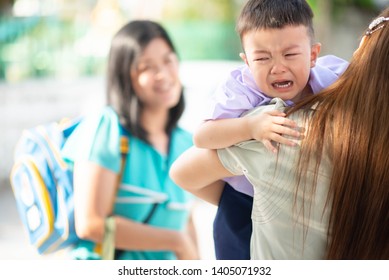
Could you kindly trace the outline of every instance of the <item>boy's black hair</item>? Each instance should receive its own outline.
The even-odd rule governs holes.
[[[312,41],[314,37],[313,22],[313,11],[307,2],[303,0],[249,0],[243,8],[237,21],[236,30],[242,41],[242,38],[246,32],[254,30],[273,28],[282,28],[286,26],[292,26],[303,25],[307,27],[309,36],[310,36]]]

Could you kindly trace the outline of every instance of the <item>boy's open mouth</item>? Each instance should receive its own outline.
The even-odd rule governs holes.
[[[291,81],[284,81],[280,82],[276,82],[272,83],[272,86],[275,88],[287,88],[292,86],[293,84],[293,82]]]

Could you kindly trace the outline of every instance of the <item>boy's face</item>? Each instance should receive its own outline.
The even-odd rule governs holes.
[[[250,31],[243,35],[242,41],[245,52],[240,55],[248,66],[252,74],[256,84],[262,92],[271,97],[278,97],[284,100],[288,100],[297,101],[306,91],[310,73],[310,68],[315,66],[315,63],[320,51],[320,44],[311,45],[311,41],[306,27],[302,25],[297,26],[289,26],[279,29],[263,29]]]

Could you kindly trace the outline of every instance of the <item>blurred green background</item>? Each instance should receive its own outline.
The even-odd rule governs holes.
[[[75,77],[103,74],[105,67],[105,61],[111,37],[124,23],[132,19],[145,18],[157,20],[167,28],[175,43],[182,60],[239,60],[240,42],[235,30],[235,20],[246,0],[82,0],[0,0],[0,81],[15,82],[38,77]],[[377,14],[383,7],[388,6],[388,0],[309,0],[315,14],[316,35],[324,45],[323,53],[330,51],[326,46],[327,42],[334,41],[341,44],[340,40],[332,37],[334,28],[343,27],[346,14],[347,18],[364,17],[369,19]],[[344,54],[344,58],[348,59],[350,55]],[[359,33],[355,33],[355,42]]]

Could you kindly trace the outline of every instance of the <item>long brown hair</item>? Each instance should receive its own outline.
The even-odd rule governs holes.
[[[298,172],[300,183],[304,184],[304,178],[307,173],[308,165],[313,163],[317,169],[323,154],[328,152],[333,164],[333,171],[328,196],[328,206],[331,210],[328,233],[328,246],[326,255],[327,259],[389,259],[389,98],[389,20],[378,25],[371,34],[366,35],[363,43],[355,53],[348,68],[335,84],[321,93],[304,100],[295,106],[289,113],[302,109],[309,111],[311,107],[317,104],[309,123],[308,133],[303,141]],[[389,17],[389,7],[381,13],[381,17]]]

